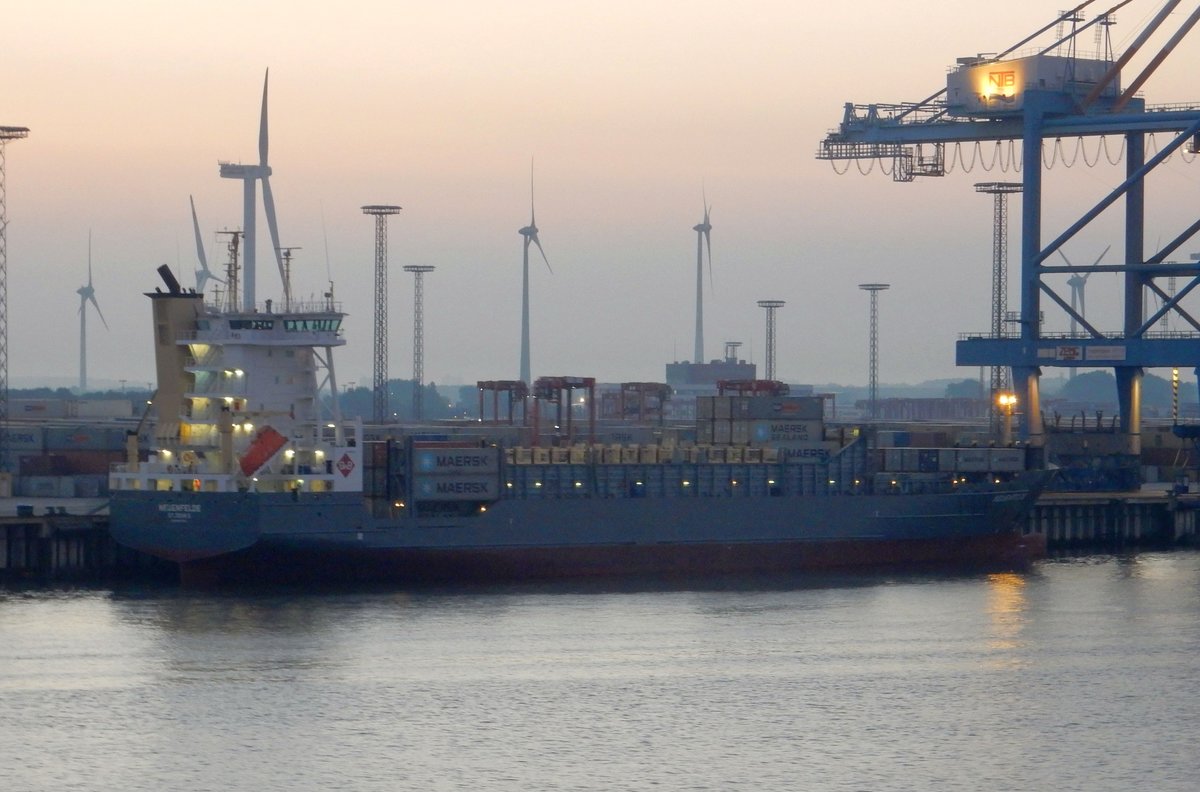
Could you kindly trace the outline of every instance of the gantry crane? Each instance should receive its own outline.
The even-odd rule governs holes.
[[[1150,106],[1137,92],[1200,18],[1198,6],[1132,82],[1122,88],[1121,71],[1175,10],[1181,0],[1168,0],[1119,58],[1079,56],[1073,42],[1089,28],[1106,33],[1118,10],[1133,0],[1121,1],[1085,23],[1081,11],[1096,0],[1086,0],[1001,54],[960,58],[942,89],[918,103],[846,105],[841,125],[823,140],[817,155],[820,160],[889,160],[894,181],[945,175],[947,146],[1019,142],[1022,210],[1019,334],[968,334],[956,343],[956,364],[964,366],[1011,366],[1018,398],[1023,405],[1021,437],[1036,446],[1045,440],[1038,385],[1043,366],[1113,367],[1116,374],[1121,431],[1129,437],[1128,453],[1140,452],[1141,380],[1145,367],[1196,367],[1200,362],[1200,324],[1179,304],[1200,282],[1198,262],[1172,263],[1167,258],[1200,230],[1200,218],[1147,258],[1144,248],[1146,178],[1173,153],[1200,149],[1200,104]],[[1097,136],[1123,136],[1126,179],[1047,244],[1042,232],[1043,141]],[[1121,331],[1104,333],[1094,327],[1046,282],[1047,276],[1083,272],[1114,272],[1123,275],[1123,325]],[[1049,265],[1051,255],[1122,197],[1125,209],[1123,262],[1101,266]],[[1087,332],[1082,339],[1042,332],[1040,320],[1043,294]],[[1056,26],[1070,30],[1032,56],[1008,57]],[[1197,332],[1156,335],[1151,329],[1171,311]],[[1172,139],[1147,157],[1146,135],[1165,132]],[[1189,282],[1171,295],[1155,279],[1184,276]],[[1161,308],[1149,317],[1144,308],[1147,291],[1161,298]]]

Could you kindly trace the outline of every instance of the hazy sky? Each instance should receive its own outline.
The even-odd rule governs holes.
[[[409,377],[412,364],[412,279],[401,267],[426,263],[425,376],[441,384],[518,376],[522,226],[529,221],[529,165],[535,158],[539,235],[554,271],[532,267],[533,374],[662,381],[665,362],[692,357],[696,224],[702,220],[702,185],[712,205],[713,291],[705,291],[706,356],[718,357],[724,340],[742,340],[743,356],[762,363],[766,336],[760,298],[787,300],[778,315],[778,376],[789,381],[863,383],[867,378],[867,280],[893,284],[881,297],[881,382],[977,375],[953,365],[956,335],[989,327],[992,198],[974,193],[975,181],[1020,180],[1016,173],[974,171],[898,185],[879,173],[839,175],[813,157],[824,134],[841,120],[843,102],[912,102],[935,92],[957,56],[1002,50],[1053,19],[1062,1],[926,2],[919,13],[898,13],[894,1],[861,0],[851,6],[794,2],[404,2],[71,1],[9,4],[0,27],[0,124],[29,126],[30,137],[7,146],[9,237],[9,375],[12,385],[77,382],[79,288],[86,280],[88,231],[93,235],[94,286],[110,330],[89,320],[90,383],[153,380],[149,299],[164,261],[190,286],[196,261],[187,196],[194,195],[212,267],[224,259],[214,232],[241,225],[241,184],[218,178],[218,160],[255,162],[262,73],[270,67],[271,177],[283,245],[297,247],[293,291],[303,297],[327,289],[327,265],[348,314],[338,379],[369,384],[372,358],[373,220],[361,214],[363,203],[396,203],[405,209],[390,221],[390,376]],[[1047,174],[1044,233],[1050,239],[1121,180],[1122,167],[1080,165]],[[1150,184],[1147,242],[1170,238],[1195,218],[1200,168],[1176,158]],[[1143,90],[1149,103],[1199,101],[1200,32],[1186,40]],[[1071,259],[1086,263],[1120,240],[1119,207],[1065,248]],[[1102,329],[1118,327],[1116,275],[1096,275],[1088,284],[1088,313]],[[1160,3],[1138,0],[1120,12],[1113,39],[1122,49]],[[258,299],[282,293],[261,219]],[[1018,267],[1019,211],[1014,202],[1011,273]],[[1047,329],[1067,329],[1067,319],[1047,303]]]

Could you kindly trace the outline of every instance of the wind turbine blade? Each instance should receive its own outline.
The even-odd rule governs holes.
[[[107,330],[108,329],[107,323],[103,316],[102,312],[94,295],[89,295],[89,299],[95,308],[99,317]]]
[[[1072,266],[1070,261],[1060,247],[1057,251],[1064,261],[1068,266]]]
[[[544,260],[549,271],[553,274],[552,268],[550,266],[548,260],[544,251],[536,234],[531,237],[531,241],[536,245]]]
[[[266,166],[268,161],[268,89],[269,69],[265,73],[262,101],[260,124],[259,148],[260,162],[260,166]]]
[[[189,194],[189,200],[191,207],[197,255],[201,268],[204,273],[208,273],[208,267],[201,232],[199,227],[198,220],[193,197]]]
[[[530,227],[536,227],[535,217],[534,186],[534,161],[531,156],[530,177],[531,209],[531,218]]]
[[[1105,248],[1095,261],[1092,266],[1097,266],[1107,253],[1111,247],[1111,244]]]
[[[268,177],[263,176],[262,181],[264,206],[273,248],[277,262],[282,284],[285,279],[284,267],[277,226],[274,201]]]

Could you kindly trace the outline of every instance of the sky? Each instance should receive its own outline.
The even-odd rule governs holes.
[[[472,2],[182,2],[10,3],[0,26],[0,125],[28,126],[30,137],[7,145],[9,380],[11,386],[78,383],[80,287],[87,281],[89,231],[95,293],[109,328],[88,316],[89,384],[150,383],[153,371],[149,292],[161,284],[154,269],[167,262],[185,286],[194,285],[196,258],[188,196],[194,199],[211,267],[224,261],[216,231],[241,227],[241,184],[218,177],[218,161],[256,162],[263,72],[270,68],[270,164],[282,245],[294,247],[293,292],[319,296],[331,278],[344,309],[347,344],[336,356],[339,382],[368,385],[372,378],[374,226],[360,206],[384,202],[404,207],[389,223],[389,377],[411,377],[413,283],[403,265],[434,265],[425,279],[424,379],[443,385],[519,377],[522,228],[530,220],[530,168],[533,163],[539,236],[551,266],[531,265],[533,375],[593,376],[602,381],[663,381],[665,363],[692,358],[697,225],[711,203],[712,271],[704,292],[706,358],[720,357],[724,341],[740,341],[742,358],[765,363],[765,298],[787,301],[777,314],[777,377],[792,382],[863,384],[868,378],[868,297],[857,284],[881,280],[879,378],[885,384],[979,375],[953,364],[957,334],[989,327],[993,200],[973,190],[978,181],[1019,180],[1019,173],[981,168],[901,185],[875,170],[840,174],[814,156],[824,135],[840,122],[844,103],[914,101],[936,92],[957,57],[1005,49],[1054,19],[1062,2],[1011,0],[1001,5],[930,0],[919,14],[897,14],[893,1],[860,0],[851,7],[794,2]],[[1047,171],[1043,227],[1049,240],[1122,180],[1123,167],[1102,162]],[[1169,239],[1194,219],[1200,167],[1175,158],[1149,183],[1147,240]],[[1192,33],[1143,88],[1148,103],[1196,102],[1200,33]],[[1070,242],[1063,252],[1079,264],[1121,241],[1119,207]],[[1088,284],[1088,315],[1104,328],[1119,327],[1117,275],[1096,275]],[[1113,42],[1122,50],[1160,3],[1137,0],[1118,13]],[[260,209],[258,299],[282,294]],[[1018,268],[1019,210],[1014,202],[1009,277]],[[1067,318],[1047,303],[1046,329],[1067,329]],[[1173,32],[1187,12],[1178,10],[1166,27]]]

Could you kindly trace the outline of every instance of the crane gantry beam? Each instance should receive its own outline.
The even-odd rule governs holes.
[[[1200,266],[1166,262],[1166,258],[1200,231],[1200,218],[1184,229],[1169,244],[1148,258],[1144,250],[1146,180],[1170,155],[1187,145],[1193,154],[1200,148],[1200,103],[1151,106],[1120,87],[1119,66],[1126,62],[1048,54],[1059,44],[1079,34],[1080,28],[1031,57],[1001,60],[1002,56],[963,58],[948,75],[947,88],[918,103],[845,105],[842,123],[823,140],[816,157],[827,160],[892,159],[894,181],[945,175],[945,145],[1019,142],[1022,202],[1019,338],[1007,338],[995,333],[963,334],[955,346],[958,366],[1010,366],[1023,406],[1022,437],[1039,444],[1043,433],[1037,382],[1043,366],[1113,367],[1117,378],[1122,430],[1135,439],[1140,432],[1140,381],[1144,367],[1196,366],[1200,359],[1200,324],[1181,307],[1181,300],[1200,284]],[[1048,243],[1042,240],[1042,148],[1047,138],[1109,136],[1124,138],[1125,180]],[[1123,330],[1107,334],[1090,325],[1045,282],[1045,276],[1079,271],[1123,274]],[[1099,267],[1047,266],[1048,257],[1120,199],[1124,201],[1124,247],[1120,264]],[[1082,325],[1088,335],[1083,339],[1043,332],[1040,319],[1043,295]],[[1140,87],[1200,18],[1199,6],[1133,82]],[[1171,310],[1198,332],[1189,336],[1158,337],[1151,327]],[[1153,283],[1154,277],[1184,274],[1193,280],[1171,294]],[[1156,132],[1173,135],[1169,142],[1147,158],[1145,136]],[[1155,293],[1164,303],[1153,317],[1145,317],[1144,295]],[[1076,24],[1084,3],[1055,20]],[[1132,1],[1126,0],[1091,20],[1110,25],[1112,11]],[[1162,13],[1146,27],[1157,27],[1166,17]],[[1153,30],[1144,30],[1137,43],[1141,45]]]

